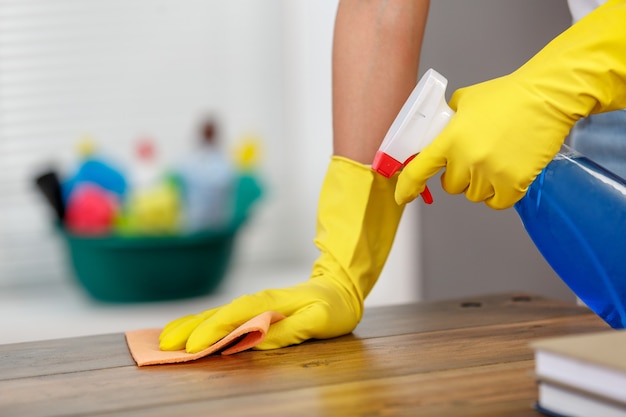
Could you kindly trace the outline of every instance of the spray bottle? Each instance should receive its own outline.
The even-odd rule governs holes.
[[[187,232],[191,233],[206,230],[217,230],[229,226],[233,218],[233,213],[235,178],[235,170],[218,143],[218,129],[217,124],[213,119],[209,119],[200,126],[200,140],[199,147],[176,168],[183,190],[184,218],[184,226]]]
[[[173,181],[168,178],[164,163],[160,159],[155,141],[145,137],[136,142],[136,158],[135,163],[129,171],[129,189],[123,212],[117,219],[116,224],[117,232],[127,235],[166,235],[176,233],[180,230],[180,200],[178,191]]]
[[[588,307],[614,328],[626,328],[626,181],[564,145],[559,152],[534,181],[523,198],[514,206],[526,230],[539,251],[558,275]],[[412,92],[391,127],[379,149],[372,166],[375,171],[389,178],[433,140],[454,114],[445,101],[446,79],[434,70],[429,69]]]

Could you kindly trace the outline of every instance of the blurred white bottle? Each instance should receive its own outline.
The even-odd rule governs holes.
[[[136,143],[135,158],[130,170],[130,193],[125,205],[125,210],[118,222],[119,231],[128,234],[148,234],[155,235],[176,233],[180,228],[180,199],[178,189],[170,179],[166,170],[165,165],[158,153],[156,145],[153,141],[147,138],[143,138]]]
[[[148,190],[156,185],[162,180],[164,172],[163,165],[158,155],[155,143],[148,138],[142,138],[136,143],[135,154],[135,159],[130,172],[130,183],[132,190],[138,192]]]
[[[202,125],[200,129],[199,147],[189,155],[177,169],[181,183],[183,199],[183,224],[187,232],[195,232],[203,230],[218,230],[229,226],[233,217],[236,171],[218,142],[217,125],[212,119]]]

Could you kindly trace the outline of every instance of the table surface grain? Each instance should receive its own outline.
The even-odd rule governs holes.
[[[249,351],[230,356],[211,356],[194,362],[171,365],[136,367],[128,351],[123,333],[15,344],[0,345],[0,416],[212,416],[394,416],[540,416],[532,407],[537,397],[537,388],[532,375],[534,364],[530,341],[540,338],[609,329],[604,322],[584,307],[523,293],[508,293],[367,309],[363,320],[352,334],[329,340],[310,341],[300,345],[271,351]]]

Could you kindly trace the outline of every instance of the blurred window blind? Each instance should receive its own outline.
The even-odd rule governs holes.
[[[199,0],[0,0],[0,285],[66,279],[65,253],[53,228],[52,213],[33,185],[33,177],[49,164],[65,172],[71,168],[76,144],[85,135],[92,137],[101,149],[122,161],[132,155],[133,142],[141,135],[153,135],[160,151],[171,157],[186,151],[185,145],[191,145],[194,125],[205,110],[213,110],[220,97],[215,87],[215,43],[220,40],[219,29],[224,19],[216,9],[230,3]]]

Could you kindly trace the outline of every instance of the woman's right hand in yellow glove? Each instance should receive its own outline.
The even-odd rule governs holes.
[[[626,108],[626,2],[622,0],[611,0],[598,8],[557,37],[523,66],[512,74],[456,91],[449,104],[457,113],[438,137],[408,164],[400,175],[395,196],[397,203],[406,203],[414,199],[424,190],[427,179],[445,167],[441,180],[443,189],[452,194],[464,193],[469,200],[476,202],[484,201],[491,208],[504,209],[513,205],[524,196],[530,184],[556,154],[571,128],[577,120],[590,114]]]
[[[441,179],[442,189],[451,194],[465,193],[468,200],[475,202],[484,202],[489,206],[496,209],[508,208],[524,196],[529,185],[559,150],[574,121],[548,104],[514,74],[455,91],[449,105],[456,113],[438,137],[409,163],[400,174],[396,192],[396,202],[405,203],[417,197],[424,188],[426,180],[445,167]]]

